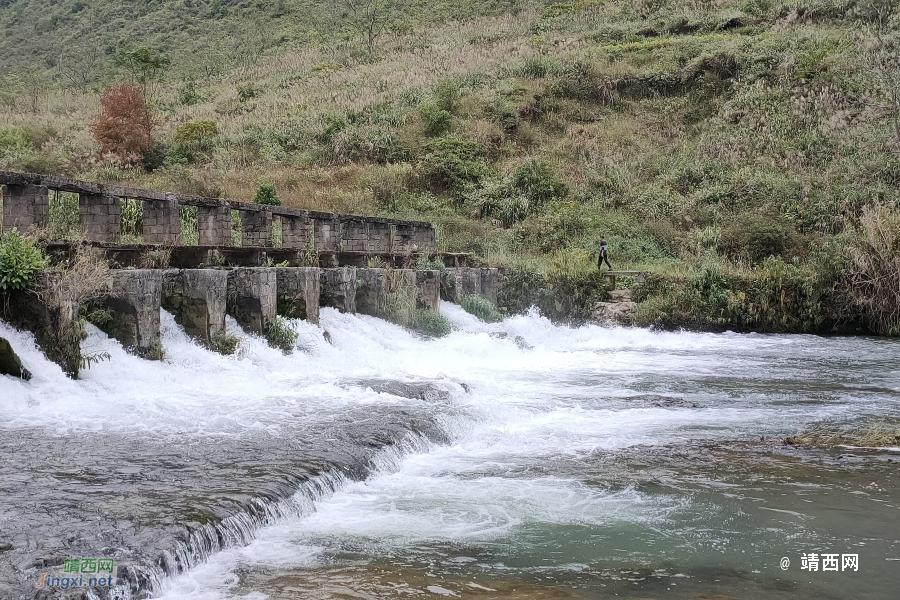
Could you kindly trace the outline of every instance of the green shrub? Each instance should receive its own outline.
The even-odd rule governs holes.
[[[446,318],[428,309],[419,308],[413,312],[410,327],[415,330],[435,337],[443,337],[449,334],[452,329],[450,321]]]
[[[459,106],[460,91],[458,83],[452,80],[444,79],[439,82],[436,87],[434,93],[434,105],[440,111],[444,111],[452,115],[455,113]]]
[[[529,160],[518,168],[513,177],[513,185],[528,198],[533,206],[532,210],[536,210],[545,203],[555,199],[563,199],[568,195],[569,189],[565,182],[557,178],[553,169],[547,164],[538,160]]]
[[[829,309],[834,282],[812,270],[785,262],[779,257],[766,258],[759,267],[749,272],[731,271],[715,253],[709,252],[697,270],[691,277],[673,277],[662,275],[653,275],[641,286],[635,289],[635,300],[640,302],[635,319],[638,326],[656,326],[668,329],[683,328],[714,330],[732,329],[777,332],[824,332],[833,322]]]
[[[35,274],[39,271],[47,268],[47,262],[41,250],[35,246],[33,240],[20,234],[15,229],[0,239],[0,290],[6,292],[26,289],[33,283]]]
[[[472,294],[464,297],[461,302],[460,305],[466,312],[475,316],[482,321],[489,323],[494,323],[502,320],[502,316],[492,302],[480,296]]]
[[[183,123],[177,127],[175,139],[176,143],[198,143],[215,137],[219,134],[217,123],[213,121],[202,120],[200,121]]]
[[[297,331],[283,318],[279,316],[271,320],[266,324],[265,331],[265,338],[271,347],[281,349],[285,355],[290,354],[293,350],[299,335]]]
[[[452,115],[449,111],[439,109],[433,104],[425,104],[420,109],[420,115],[424,123],[424,129],[426,136],[435,137],[442,135],[451,129]]]
[[[745,256],[753,261],[758,262],[770,256],[780,256],[796,248],[798,243],[798,235],[791,226],[780,221],[779,217],[769,217],[758,215],[749,215],[735,221],[723,231],[719,246],[730,255],[737,257]]]
[[[210,349],[222,355],[233,355],[236,351],[241,341],[240,337],[234,334],[222,332],[212,338],[210,342]]]
[[[466,184],[477,184],[492,172],[486,161],[486,149],[481,144],[452,135],[448,135],[437,139],[427,141],[423,146],[423,155],[420,166],[427,181],[434,186],[447,188],[458,191],[462,190]]]
[[[277,194],[274,184],[264,183],[258,186],[255,195],[253,199],[253,203],[265,205],[279,206],[281,205],[281,201]]]

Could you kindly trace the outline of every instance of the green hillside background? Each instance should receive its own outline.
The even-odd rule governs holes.
[[[861,295],[861,257],[883,254],[887,271],[900,250],[900,140],[895,132],[890,80],[876,69],[898,56],[898,17],[888,3],[864,0],[580,1],[571,3],[450,1],[398,3],[373,54],[351,24],[353,16],[344,3],[290,0],[247,2],[215,1],[0,0],[0,167],[249,201],[260,184],[273,184],[283,205],[304,208],[433,221],[441,251],[471,252],[484,264],[511,267],[502,307],[512,311],[536,304],[551,318],[583,318],[606,292],[595,262],[599,234],[608,238],[613,266],[656,273],[637,294],[637,324],[774,331],[870,331],[900,334],[900,311],[889,293],[868,303]],[[153,96],[156,149],[141,165],[126,167],[103,159],[88,127],[99,115],[102,90],[129,80],[128,71],[115,65],[116,51],[144,46],[170,59]]]

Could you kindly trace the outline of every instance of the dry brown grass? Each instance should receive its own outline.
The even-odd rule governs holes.
[[[872,330],[883,335],[900,335],[900,212],[880,205],[873,208],[866,207],[860,219],[860,241],[850,249],[853,261],[852,284],[850,292],[851,301],[866,317]]]
[[[900,446],[900,424],[895,420],[882,419],[857,428],[843,429],[826,425],[819,425],[798,433],[783,440],[785,445],[798,445],[822,447],[847,446],[872,447],[895,447]]]

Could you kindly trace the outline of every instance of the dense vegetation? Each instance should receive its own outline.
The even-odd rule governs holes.
[[[512,267],[500,306],[516,311],[535,303],[552,318],[585,316],[604,291],[595,263],[598,235],[607,236],[613,267],[646,269],[657,273],[640,292],[639,324],[788,331],[866,328],[884,334],[900,334],[900,270],[896,212],[900,198],[900,33],[890,3],[877,0],[700,0],[580,0],[568,3],[508,2],[378,3],[391,8],[375,41],[364,36],[348,3],[306,0],[145,2],[0,0],[0,52],[10,69],[0,90],[0,168],[66,173],[84,178],[209,195],[251,199],[256,195],[289,206],[421,219],[436,223],[441,250],[472,252],[487,264]],[[141,88],[152,116],[152,146],[128,155],[102,151],[94,132],[109,113],[100,93],[122,84]],[[85,48],[102,49],[92,60]]]

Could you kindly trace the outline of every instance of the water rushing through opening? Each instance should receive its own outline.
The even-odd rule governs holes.
[[[635,329],[555,326],[532,313],[487,326],[447,302],[440,308],[457,328],[447,339],[426,340],[378,319],[322,310],[322,325],[333,341],[327,344],[319,328],[297,322],[311,353],[286,356],[249,337],[236,357],[220,357],[192,343],[169,315],[163,312],[164,363],[133,358],[95,329],[84,345],[87,351],[107,350],[113,357],[70,382],[34,348],[32,337],[0,323],[0,336],[10,339],[35,377],[29,384],[0,376],[0,495],[0,598],[33,598],[40,573],[60,573],[65,558],[114,557],[121,568],[119,589],[95,591],[96,597],[156,597],[171,600],[454,597],[517,598],[697,597],[714,594],[743,598],[895,598],[900,581],[899,451],[862,449],[806,450],[781,445],[780,439],[820,420],[840,426],[896,414],[900,403],[900,343],[883,339],[730,334],[658,333]],[[859,554],[859,571],[801,572],[801,553]]]

